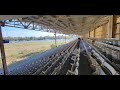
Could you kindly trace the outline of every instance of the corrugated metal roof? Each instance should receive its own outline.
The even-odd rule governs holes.
[[[88,31],[93,27],[96,25],[96,26],[102,23],[105,23],[102,21],[104,20],[104,21],[108,19],[106,17],[109,15],[0,15],[0,20],[4,20],[13,19],[21,18],[21,19],[23,22],[26,21],[28,22],[33,21],[37,23],[41,23],[41,24],[45,23],[45,25],[49,26],[50,29],[51,25],[53,25],[53,26],[58,28],[56,29],[62,32],[62,33],[71,34],[76,34],[80,35]],[[102,17],[103,20],[101,20]],[[103,19],[104,17],[105,19]]]

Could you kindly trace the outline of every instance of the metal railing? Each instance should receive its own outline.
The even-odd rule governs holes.
[[[116,66],[117,65],[113,63],[107,58],[103,55],[91,44],[87,42],[86,42],[92,49],[92,51],[91,51],[94,56],[95,56],[96,60],[98,63],[100,67],[100,71],[99,69],[100,73],[98,74],[101,74],[106,75],[104,74],[109,75],[119,75],[120,72],[120,68]]]

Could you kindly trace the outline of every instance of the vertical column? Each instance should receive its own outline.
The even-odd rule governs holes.
[[[88,32],[89,34],[89,39],[90,37],[90,31]]]
[[[54,35],[55,35],[55,45],[57,48],[56,36],[56,31]]]
[[[115,38],[116,31],[117,27],[116,22],[117,24],[117,15],[111,15],[113,16],[109,16],[108,30],[108,38],[114,38]],[[115,54],[114,53],[115,51],[108,48],[109,50],[109,54],[108,58],[112,61],[114,60],[114,56]],[[116,43],[115,40],[116,39],[113,39],[112,42],[112,43]]]
[[[113,24],[112,30],[112,34],[113,32],[112,37],[115,38],[115,36],[117,28],[117,15],[113,15],[112,20],[113,18],[113,23],[112,26]]]
[[[66,42],[66,33],[65,35],[65,44]]]
[[[115,38],[115,35],[117,27],[116,23],[117,21],[117,15],[111,15],[113,16],[109,16],[108,31],[108,38]]]
[[[117,25],[119,32],[118,36],[119,35],[118,37],[120,41],[120,24]]]
[[[87,32],[87,40],[89,37],[89,32]]]
[[[120,46],[120,24],[118,24],[119,33],[119,37],[118,46]],[[118,54],[118,60],[120,60],[120,51]]]
[[[104,24],[100,27],[102,27],[101,38],[101,42],[104,42],[105,34],[105,29],[104,31],[105,25]]]
[[[95,40],[95,29],[93,29],[93,37]]]
[[[103,24],[102,27],[102,42],[104,42],[105,38],[105,33],[106,35],[105,30],[105,24]],[[105,55],[106,48],[104,48],[106,47],[102,45],[102,54]]]
[[[113,23],[113,15],[112,15],[110,16],[109,16],[108,29],[108,35],[107,39],[108,41],[111,37],[112,39],[112,33],[113,35],[112,31]],[[109,58],[109,54],[110,54],[109,48],[105,47],[105,55],[108,59]],[[106,43],[106,40],[105,41]]]
[[[118,24],[119,34],[119,42],[120,40],[120,24]]]
[[[95,28],[94,30],[94,39],[95,37]]]
[[[113,16],[109,16],[108,29],[108,38],[112,38],[112,29],[113,19],[112,21]]]
[[[0,46],[1,56],[3,67],[4,75],[7,75],[8,73],[6,61],[6,59],[4,47],[3,40],[1,27],[3,24],[4,23],[0,22]]]
[[[104,23],[102,26],[102,40],[103,40],[105,36],[104,29]]]

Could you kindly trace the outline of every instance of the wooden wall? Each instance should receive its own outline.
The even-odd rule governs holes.
[[[108,36],[108,23],[105,23],[103,26],[103,32],[102,35],[103,33],[103,38],[107,38]]]
[[[100,40],[101,38],[108,38],[108,22],[96,28],[95,31],[93,30],[90,31],[90,33],[88,32],[85,35],[86,35],[86,37],[88,37],[88,38],[99,38]],[[115,32],[115,38],[120,38],[120,24],[117,24],[117,23],[120,23],[120,17],[117,18],[116,25],[117,25],[117,29],[113,31]],[[89,34],[90,34],[90,35]]]
[[[115,38],[120,38],[120,24],[117,24],[117,30],[116,28]],[[117,18],[117,23],[120,23],[120,17]]]
[[[93,30],[91,31],[90,32],[90,38],[94,38],[94,30]]]
[[[102,38],[102,26],[99,26],[99,27],[95,29],[95,38],[99,38],[97,39]]]

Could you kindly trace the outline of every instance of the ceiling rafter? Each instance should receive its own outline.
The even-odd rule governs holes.
[[[81,34],[89,31],[93,28],[97,27],[108,21],[107,18],[110,15],[17,15],[19,16],[15,15],[0,15],[0,20],[7,20],[14,19],[18,19],[22,22],[27,23],[22,26],[26,26],[28,25],[29,27],[30,22],[34,22],[35,23],[31,23],[35,25],[35,27],[38,27],[40,25],[44,25],[45,28],[50,29],[54,29],[56,31],[66,33]],[[13,26],[14,28],[14,25]]]

